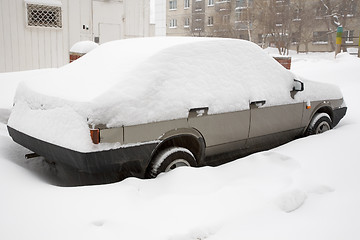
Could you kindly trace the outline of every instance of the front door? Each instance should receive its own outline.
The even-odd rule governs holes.
[[[272,147],[277,146],[293,139],[298,134],[301,132],[301,124],[304,105],[303,103],[290,104],[266,107],[266,100],[263,100],[250,103],[251,114],[249,138],[247,143],[247,147],[258,149],[268,149]]]

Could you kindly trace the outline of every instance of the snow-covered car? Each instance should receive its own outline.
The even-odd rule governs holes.
[[[98,173],[117,172],[123,176],[152,177],[180,166],[193,166],[216,165],[258,151],[275,147],[299,137],[323,132],[336,126],[347,110],[341,93],[338,87],[297,78],[256,45],[247,41],[233,39],[165,37],[121,40],[103,44],[83,57],[40,78],[23,81],[18,87],[13,109],[8,122],[8,131],[14,141],[53,162],[65,164],[83,172]]]

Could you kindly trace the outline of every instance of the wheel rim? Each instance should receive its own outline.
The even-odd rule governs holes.
[[[315,133],[318,134],[325,132],[331,129],[329,123],[328,123],[324,121],[325,122],[321,122],[316,129]]]
[[[182,159],[179,159],[175,160],[169,164],[165,170],[165,172],[168,172],[174,169],[179,167],[190,166],[190,165],[186,160]]]

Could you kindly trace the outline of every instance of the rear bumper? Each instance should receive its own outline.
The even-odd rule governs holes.
[[[8,131],[13,140],[17,143],[44,157],[49,161],[66,165],[78,171],[93,174],[119,173],[120,178],[132,177],[144,178],[146,170],[151,158],[151,155],[158,143],[151,143],[133,146],[110,150],[84,153],[61,147],[35,138],[18,131],[8,126]]]
[[[345,115],[347,111],[347,107],[344,107],[340,108],[333,110],[334,115],[333,118],[333,127],[335,127]]]

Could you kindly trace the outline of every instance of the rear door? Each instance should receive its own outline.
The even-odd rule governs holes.
[[[190,109],[188,120],[190,127],[197,129],[202,135],[205,141],[206,147],[206,152],[208,156],[231,151],[239,150],[245,147],[246,140],[248,136],[249,132],[250,114],[250,110],[248,110],[209,115],[207,114],[208,110],[207,108]]]

